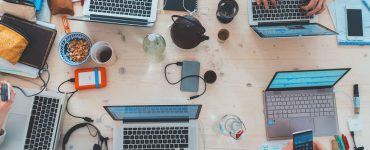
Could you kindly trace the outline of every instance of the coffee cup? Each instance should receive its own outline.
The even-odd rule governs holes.
[[[98,64],[105,65],[112,65],[116,62],[117,58],[117,57],[111,45],[107,42],[103,41],[100,41],[94,44],[93,45],[90,51],[90,54],[93,61]]]
[[[229,38],[230,34],[228,30],[226,29],[221,29],[220,31],[219,29],[218,36],[218,41],[221,42],[221,43],[225,41]]]

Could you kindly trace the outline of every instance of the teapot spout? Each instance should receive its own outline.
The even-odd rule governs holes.
[[[201,39],[202,41],[209,40],[209,36],[203,35],[202,35]]]

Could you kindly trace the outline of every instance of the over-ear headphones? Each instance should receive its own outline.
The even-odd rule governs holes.
[[[102,150],[102,146],[105,145],[107,150],[108,150],[108,145],[107,141],[110,139],[107,137],[103,137],[101,134],[101,133],[97,127],[92,124],[88,123],[81,123],[74,126],[66,132],[66,133],[63,139],[62,145],[62,149],[65,150],[66,150],[66,144],[67,144],[70,137],[75,130],[85,127],[87,127],[90,133],[93,137],[96,137],[96,135],[99,139],[98,143],[93,145],[93,150]],[[95,135],[92,134],[89,127],[92,127],[97,131]]]

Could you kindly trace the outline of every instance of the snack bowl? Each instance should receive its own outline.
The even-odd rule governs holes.
[[[77,66],[82,64],[86,62],[90,57],[90,50],[92,46],[92,44],[90,38],[86,35],[80,32],[73,32],[64,36],[61,40],[59,44],[59,55],[62,60],[67,64],[73,66]],[[70,45],[73,41],[74,44],[72,45],[76,44],[71,50]],[[76,51],[77,52],[72,54],[78,54],[76,55],[71,55],[72,53],[72,49]],[[75,48],[77,47],[82,47],[81,49]],[[78,53],[79,50],[81,50],[81,53]],[[85,57],[80,57],[83,56]]]

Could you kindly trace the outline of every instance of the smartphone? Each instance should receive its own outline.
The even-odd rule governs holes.
[[[293,146],[294,150],[313,150],[313,134],[312,129],[308,129],[310,130],[306,130],[293,133]]]
[[[10,89],[8,84],[4,83],[2,83],[1,86],[1,101],[5,101],[9,100],[10,94]]]
[[[360,8],[346,7],[347,23],[347,39],[350,40],[362,40],[364,39],[363,34],[363,24],[362,15],[362,11]]]
[[[199,77],[196,77],[199,76],[200,68],[200,62],[194,61],[183,61],[181,74],[181,78],[183,78],[188,76],[197,75],[195,76],[186,78],[181,81],[180,90],[186,92],[198,92],[199,84]]]

